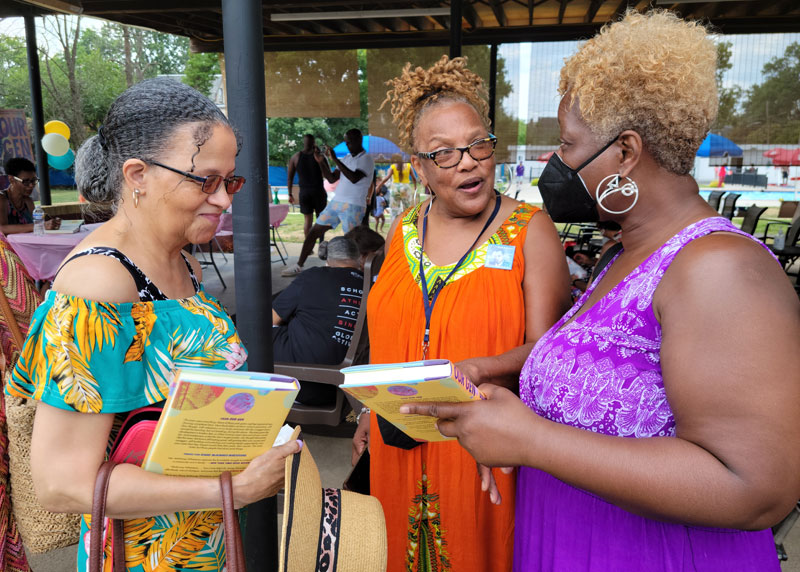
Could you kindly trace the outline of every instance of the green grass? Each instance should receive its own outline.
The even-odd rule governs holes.
[[[72,202],[78,201],[78,193],[76,188],[69,189],[55,188],[51,190],[51,203],[56,204]]]

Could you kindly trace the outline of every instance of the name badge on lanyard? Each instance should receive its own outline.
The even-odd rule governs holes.
[[[486,259],[484,266],[486,268],[505,270],[511,270],[513,266],[515,247],[514,245],[489,244],[487,248]]]

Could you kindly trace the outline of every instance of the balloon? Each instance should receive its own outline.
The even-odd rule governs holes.
[[[48,154],[48,161],[49,165],[55,169],[60,170],[65,170],[69,168],[73,164],[75,157],[75,153],[69,148],[66,154],[59,156],[55,156]]]
[[[56,133],[49,133],[44,136],[41,141],[42,146],[46,153],[55,157],[59,157],[65,155],[69,150],[69,142],[62,134]]]
[[[69,139],[71,133],[69,128],[66,123],[59,120],[51,120],[44,125],[44,133],[47,134],[54,133],[62,135],[64,138]]]

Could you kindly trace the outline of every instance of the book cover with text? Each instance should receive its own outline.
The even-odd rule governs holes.
[[[421,415],[402,414],[398,411],[401,405],[412,402],[466,402],[485,398],[473,383],[450,361],[441,359],[391,364],[373,364],[349,367],[342,370],[345,380],[339,387],[413,439],[422,442],[446,441],[455,439],[442,436],[435,426],[435,418]]]
[[[273,374],[243,371],[234,372],[204,368],[182,368],[177,372],[142,466],[147,471],[176,476],[215,477],[225,471],[241,472],[253,458],[267,451],[273,444],[285,420],[299,390],[299,382],[294,378]]]

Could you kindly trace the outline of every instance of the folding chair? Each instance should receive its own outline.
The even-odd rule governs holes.
[[[369,363],[369,338],[367,328],[367,301],[374,277],[376,276],[384,257],[383,250],[368,255],[364,265],[364,278],[361,304],[348,351],[340,364],[328,365],[289,363],[275,363],[275,373],[295,377],[302,382],[307,381],[335,385],[342,385],[344,377],[340,370],[348,366]],[[302,424],[320,424],[335,426],[340,424],[350,407],[355,409],[359,403],[348,396],[346,404],[344,392],[338,390],[334,403],[317,406],[311,406],[298,403],[294,404],[287,418],[287,422]]]
[[[288,258],[288,253],[284,242],[278,233],[278,228],[285,219],[290,209],[290,205],[286,204],[270,205],[269,210],[271,237],[270,246],[274,246],[280,258],[281,262],[285,265]],[[283,247],[284,253],[281,252],[281,244]],[[276,262],[274,259],[270,262]]]

